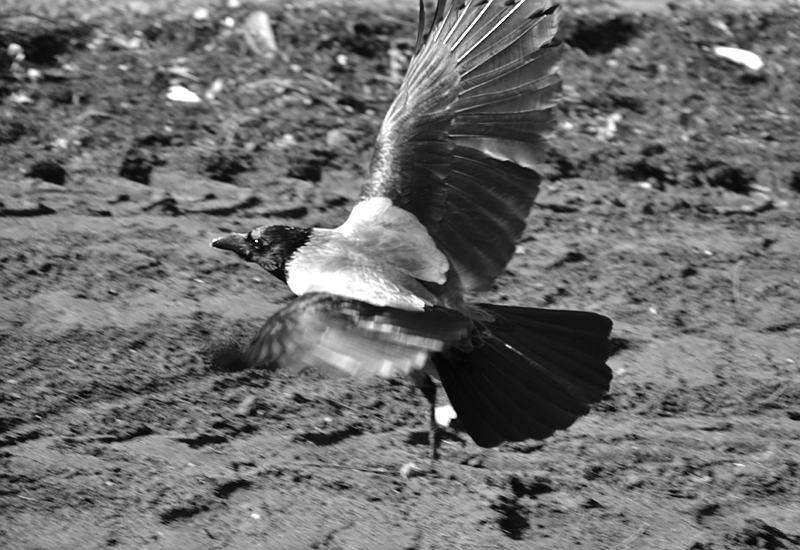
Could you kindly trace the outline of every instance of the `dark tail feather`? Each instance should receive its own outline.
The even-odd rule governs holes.
[[[446,354],[437,354],[433,359],[451,403],[470,436],[482,447],[493,447],[505,441],[546,438],[556,430],[567,428],[578,418],[588,412],[591,404],[599,401],[608,389],[612,374],[606,364],[610,351],[609,336],[612,324],[609,318],[586,312],[549,310],[481,304],[482,308],[494,317],[494,321],[482,323],[486,331],[477,338],[477,346],[470,351],[453,350]]]

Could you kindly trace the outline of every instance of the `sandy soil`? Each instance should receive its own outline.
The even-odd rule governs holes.
[[[428,464],[422,398],[401,381],[324,380],[254,371],[218,372],[209,368],[204,355],[210,343],[246,338],[290,295],[260,271],[207,246],[213,236],[270,222],[334,225],[342,220],[357,193],[380,120],[398,85],[389,51],[408,52],[415,28],[416,10],[273,2],[269,7],[282,53],[270,60],[249,51],[238,28],[221,24],[226,15],[242,22],[249,8],[212,8],[208,21],[135,3],[103,7],[101,18],[68,8],[45,18],[12,10],[0,19],[0,45],[22,44],[26,60],[0,53],[0,332],[0,547],[19,549],[105,548],[422,549],[438,548],[649,549],[799,548],[800,537],[800,12],[786,4],[778,11],[682,8],[646,15],[571,2],[561,37],[569,44],[561,128],[543,171],[547,178],[517,257],[487,300],[537,306],[597,310],[615,319],[614,387],[595,412],[552,439],[483,450],[456,432],[448,434],[436,472],[406,479],[398,473],[404,463]],[[764,58],[765,68],[753,72],[713,55],[713,45],[746,47]],[[180,104],[165,98],[172,84],[184,85],[204,98],[200,104]],[[217,78],[222,85],[213,98],[204,96]]]

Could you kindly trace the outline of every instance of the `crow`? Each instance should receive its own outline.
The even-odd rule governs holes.
[[[569,426],[607,393],[612,375],[608,365],[612,322],[607,317],[589,312],[541,309],[470,302],[469,295],[489,289],[511,260],[542,180],[536,169],[556,124],[555,112],[561,93],[561,46],[555,38],[562,9],[546,0],[439,0],[428,27],[422,2],[416,46],[404,79],[379,131],[368,177],[346,222],[333,229],[269,225],[215,239],[211,246],[233,252],[283,281],[298,298],[269,318],[242,353],[245,364],[301,370],[310,367],[351,376],[405,376],[417,386],[430,403],[430,442],[433,459],[438,457],[438,436],[434,413],[438,379],[466,431],[479,446],[494,447],[503,442],[545,438]]]

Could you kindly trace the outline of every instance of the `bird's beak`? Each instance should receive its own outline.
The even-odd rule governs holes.
[[[213,247],[234,252],[242,258],[247,259],[251,256],[252,252],[246,241],[247,234],[235,233],[230,233],[230,234],[213,240],[209,245]]]

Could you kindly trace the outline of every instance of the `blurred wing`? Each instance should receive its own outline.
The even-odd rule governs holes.
[[[410,372],[424,367],[430,354],[442,350],[461,338],[469,331],[470,321],[461,314],[441,308],[432,308],[422,313],[387,307],[379,307],[363,302],[329,294],[305,294],[269,318],[244,352],[246,365],[266,365],[272,368],[283,367],[299,371],[311,366],[334,374],[360,376],[377,375],[387,377]]]
[[[561,90],[560,62],[562,49],[552,43],[560,18],[560,8],[545,0],[439,0],[429,34],[418,36],[417,49],[400,90],[383,123],[372,160],[370,179],[361,190],[361,201],[384,197],[418,219],[450,262],[449,283],[457,278],[466,290],[484,290],[501,273],[512,256],[537,192],[540,178],[533,169],[541,157],[544,142],[555,127],[555,109]],[[424,14],[421,10],[420,33],[424,27]]]

